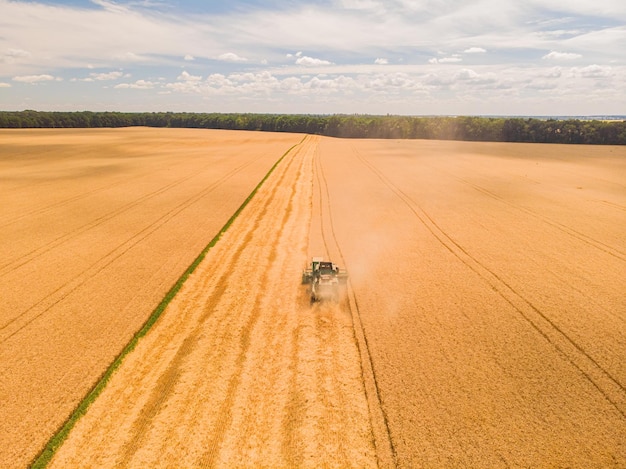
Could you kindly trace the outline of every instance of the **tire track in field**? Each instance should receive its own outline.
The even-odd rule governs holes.
[[[328,199],[328,190],[324,179],[324,183],[323,185],[320,176],[322,173],[319,152],[319,146],[314,157],[314,166],[315,178],[317,183],[319,203],[318,205],[320,224],[320,233],[323,243],[326,257],[330,257],[331,255],[325,233],[325,218],[330,216],[330,204],[327,200],[326,205],[327,210],[324,209],[324,200]],[[324,197],[323,187],[326,187],[326,199]]]
[[[578,176],[583,176],[588,179],[594,179],[605,184],[608,184],[616,186],[621,189],[626,189],[626,184],[612,180],[592,175],[585,173],[581,174],[571,169],[565,169],[564,172]],[[567,161],[562,158],[561,161]]]
[[[609,308],[602,303],[598,301],[594,295],[591,295],[587,292],[582,290],[569,282],[561,275],[549,268],[543,267],[544,272],[549,274],[565,288],[575,291],[580,297],[586,300],[587,304],[592,305],[614,319],[615,321],[622,322],[626,322],[626,317],[618,311]]]
[[[622,206],[622,205],[604,200],[596,200],[594,201],[602,203],[612,208],[616,208],[623,211],[626,211],[626,206]]]
[[[160,171],[163,171],[163,167],[144,173],[93,189],[56,202],[45,206],[34,209],[30,211],[24,212],[17,216],[12,218],[8,218],[4,221],[0,222],[0,229],[11,225],[25,218],[27,218],[42,214],[54,209],[58,208],[107,190],[120,185],[126,184],[132,181],[150,176]],[[163,166],[167,166],[165,163]]]
[[[626,261],[626,253],[612,246],[595,239],[564,224],[558,222],[522,206],[509,201],[493,192],[441,168],[426,164],[432,170],[444,174],[469,186],[492,199],[537,219],[557,229],[566,234],[579,240],[616,258]],[[608,308],[599,302],[593,297],[575,287],[560,276],[548,269],[545,271],[550,273],[556,280],[586,298],[588,302],[593,303],[597,308],[601,309],[606,313],[620,321],[626,320],[623,316]],[[621,208],[620,205],[611,203],[606,201],[602,201],[611,206]]]
[[[348,297],[345,305],[351,314],[353,336],[360,358],[361,374],[368,404],[371,424],[378,465],[382,467],[397,466],[397,456],[388,421],[388,417],[384,408],[375,369],[366,335],[361,320],[357,299],[348,277],[346,292]],[[330,191],[318,149],[315,156],[315,170],[318,187],[320,203],[321,234],[327,255],[331,256],[327,237],[331,238],[332,251],[337,253],[343,267],[347,269],[345,258],[343,254],[334,229]]]
[[[0,228],[9,226],[23,219],[39,215],[82,199],[117,186],[127,184],[130,182],[148,177],[156,173],[166,170],[170,167],[170,163],[166,162],[162,162],[161,164],[151,171],[138,174],[132,177],[125,178],[119,181],[104,185],[58,201],[48,205],[38,207],[32,210],[20,213],[17,217],[10,217],[0,218]],[[33,186],[39,186],[43,187],[58,184],[56,180],[44,180],[37,182],[30,182],[14,188],[14,190],[19,190],[23,188],[32,189]],[[122,156],[129,159],[134,158],[129,154],[124,154],[122,151]],[[38,167],[39,163],[35,162],[27,166]],[[114,152],[115,145],[111,148]],[[201,169],[204,170],[208,168],[208,166]],[[105,147],[109,146],[105,142]],[[88,147],[88,151],[93,149]],[[51,151],[54,156],[55,151]]]
[[[534,218],[578,240],[618,259],[626,262],[626,252],[587,235],[569,226],[559,222],[525,207],[514,203],[485,188],[462,177],[456,175],[439,167],[437,167],[427,164],[430,169],[446,175],[454,179],[499,202]],[[626,209],[617,204],[605,201],[600,201],[615,208],[619,208]],[[610,182],[612,181],[601,180],[605,182]]]
[[[623,261],[626,261],[626,253],[614,247],[594,238],[566,225],[551,219],[534,211],[509,201],[491,191],[460,177],[445,172],[450,176],[472,187],[476,190],[499,202],[539,220],[595,248]]]
[[[119,245],[72,279],[48,294],[35,303],[0,326],[0,344],[2,344],[44,315],[59,303],[83,285],[96,276],[121,257],[183,211],[199,201],[254,161],[241,165],[228,173],[199,193],[189,198],[172,209]],[[25,318],[21,323],[17,324],[21,318]],[[32,311],[41,308],[38,312]]]
[[[566,173],[587,179],[594,179],[602,183],[616,186],[621,189],[626,189],[626,185],[621,181],[613,180],[591,174],[587,172],[581,172],[571,168],[561,168],[561,173]],[[554,146],[571,147],[578,147],[581,149],[586,148],[598,148],[603,146],[601,145],[569,144],[558,144]],[[552,154],[550,158],[560,162],[566,163],[571,162],[570,156],[556,155]],[[526,145],[538,145],[534,143],[526,143]],[[580,158],[581,153],[577,153],[576,157]],[[586,157],[591,156],[587,154]],[[519,142],[523,145],[525,144]]]
[[[278,458],[280,467],[338,467],[350,464],[364,468],[374,464],[375,450],[372,444],[367,405],[361,378],[358,371],[359,359],[347,318],[336,314],[336,309],[302,307],[302,296],[298,293],[295,303],[287,303],[283,307],[294,308],[284,320],[292,325],[276,335],[273,331],[277,328],[268,322],[268,312],[281,307],[273,305],[272,295],[279,294],[270,286],[260,305],[263,319],[255,325],[255,341],[247,359],[246,371],[238,374],[238,392],[232,394],[233,400],[225,417],[230,421],[212,458],[206,460],[206,467],[221,466],[227,461],[232,466],[271,466],[272,457]],[[289,223],[289,230],[277,245],[281,247],[280,252],[271,249],[270,259],[277,257],[277,265],[263,272],[269,273],[268,282],[274,282],[286,289],[300,291],[302,287],[294,284],[299,275],[282,280],[276,280],[288,265],[293,264],[285,250],[304,245],[301,226],[306,212],[301,188],[298,203],[294,202],[296,185],[291,186],[291,197],[285,216],[290,213],[292,203],[297,212],[294,217],[284,216],[282,224]],[[266,360],[281,365],[277,388],[273,379],[265,379],[260,386],[251,386],[251,367]],[[267,452],[267,456],[256,457],[255,462],[231,456],[234,447],[240,448],[240,438],[246,444],[255,443]],[[278,362],[271,352],[259,348],[260,343],[267,344],[286,335],[299,341],[279,348],[276,353],[283,358]],[[296,181],[304,174],[312,174],[312,151],[307,148]],[[278,400],[281,417],[268,420],[267,414],[278,407],[272,400]],[[250,411],[250,401],[255,402],[255,388],[259,396],[259,411]],[[277,397],[267,398],[267,389],[280,389]],[[317,149],[320,137],[311,137],[313,150]],[[354,420],[355,408],[361,409],[362,420]],[[255,417],[266,425],[259,426],[250,423]],[[295,375],[285,374],[285,370],[295,370]],[[259,429],[268,435],[259,438]],[[274,441],[281,442],[276,450]],[[315,461],[335,461],[324,464]],[[348,422],[354,422],[353,429]],[[261,286],[268,284],[262,280]]]
[[[144,203],[149,200],[166,193],[170,190],[198,176],[201,173],[195,172],[192,174],[178,179],[136,199],[81,226],[50,241],[43,245],[24,254],[19,258],[4,264],[0,265],[0,278],[5,276],[36,259],[42,255],[85,233]],[[252,164],[256,160],[251,160],[243,164],[232,170],[217,181],[209,186],[210,190],[204,189],[198,194],[205,194],[213,190],[226,180],[247,167]]]
[[[622,417],[626,420],[626,387],[606,369],[602,366],[581,346],[544,313],[493,271],[470,254],[438,225],[430,215],[416,202],[390,180],[374,165],[365,159],[352,144],[353,155],[365,166],[404,203],[422,224],[440,244],[483,280],[509,304],[513,307],[522,318],[538,333],[592,385],[599,393]]]

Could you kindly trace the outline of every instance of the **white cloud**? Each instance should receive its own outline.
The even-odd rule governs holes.
[[[5,57],[18,58],[23,58],[31,56],[31,53],[27,51],[20,49],[8,49],[5,54]]]
[[[125,62],[144,62],[149,60],[145,57],[139,54],[137,54],[133,52],[128,51],[123,53],[113,55],[113,59]]]
[[[616,54],[616,52],[626,50],[626,14],[622,19],[622,25],[609,28],[599,28],[585,31],[584,33],[563,41],[565,43],[564,47],[588,51],[593,51],[594,56],[606,56],[623,59],[622,55]],[[587,55],[592,55],[588,52]]]
[[[21,49],[7,49],[5,53],[0,56],[0,63],[11,64],[19,63],[21,61],[26,61],[23,59],[26,59],[32,55],[29,52]]]
[[[124,77],[130,77],[130,73],[125,75],[122,71],[112,71],[114,72],[96,73],[90,73],[89,77],[83,78],[73,78],[69,81],[74,82],[83,82],[106,81],[115,80]]]
[[[380,94],[396,94],[400,92],[409,92],[425,88],[417,78],[406,73],[398,72],[392,73],[368,75],[363,75],[358,78],[357,82],[360,89],[366,91],[374,91]]]
[[[184,56],[184,60],[187,61],[194,61],[195,59],[195,57],[193,55],[187,54]]]
[[[103,81],[114,80],[121,78],[123,76],[123,72],[119,71],[112,71],[114,72],[102,73],[90,73],[90,77],[95,80],[99,81]]]
[[[26,83],[33,83],[49,81],[54,81],[55,77],[48,74],[44,74],[40,75],[33,75],[17,76],[13,77],[13,81],[21,82]]]
[[[580,29],[568,29],[570,30],[558,29],[560,30],[555,30],[539,31],[535,33],[538,36],[550,40],[554,40],[565,39],[573,37],[584,34],[586,30]]]
[[[340,77],[340,79],[335,79],[321,78],[316,76],[307,81],[302,82],[302,87],[300,91],[301,94],[324,95],[338,93],[342,87],[346,92],[348,87],[345,85],[352,84],[352,80],[346,77]]]
[[[164,92],[162,93],[167,93],[178,92],[187,94],[192,93],[197,93],[201,91],[197,85],[197,82],[188,82],[184,81],[182,82],[168,83],[164,85],[167,90],[163,91],[159,91],[159,93]]]
[[[190,75],[187,71],[183,71],[177,78],[179,80],[196,82],[197,81],[201,81],[202,77],[198,76]]]
[[[316,66],[331,65],[332,62],[325,60],[304,56],[299,53],[301,55],[295,54],[298,58],[295,63],[298,65],[309,66]]]
[[[387,65],[388,63],[388,59],[384,58],[377,58],[374,63],[380,65]]]
[[[457,63],[462,61],[463,60],[459,57],[453,56],[449,57],[445,57],[440,59],[434,58],[429,59],[427,63],[435,64],[442,63],[440,64],[451,63]]]
[[[549,60],[572,60],[577,59],[582,57],[582,55],[575,53],[568,53],[553,51],[551,51],[551,52],[543,56],[542,59]]]
[[[3,82],[0,82],[0,88],[10,88],[11,86],[11,84]]]
[[[560,78],[562,75],[562,71],[561,67],[552,67],[543,73],[542,75],[547,78]]]
[[[288,93],[293,94],[298,93],[303,88],[301,79],[297,77],[289,77],[284,79],[280,83],[280,89]]]
[[[480,76],[474,70],[468,69],[462,69],[457,73],[455,74],[454,79],[457,80],[470,80],[478,78]]]
[[[102,7],[107,11],[114,13],[120,13],[125,14],[129,12],[129,8],[121,5],[117,3],[104,0],[91,0],[91,2]]]
[[[479,47],[471,47],[465,50],[464,49],[464,53],[474,54],[477,53],[483,53],[487,52],[486,49]]]
[[[580,73],[580,75],[586,78],[592,78],[607,77],[612,75],[612,67],[608,66],[602,66],[595,64],[580,68],[575,70]]]
[[[5,55],[7,56],[14,57],[27,57],[31,55],[29,52],[21,49],[8,49]]]
[[[225,75],[217,73],[208,76],[205,82],[211,86],[215,86],[219,87],[224,86],[231,86],[234,84],[229,80],[227,79]]]
[[[624,19],[626,16],[626,4],[620,0],[604,0],[595,2],[584,0],[548,0],[530,0],[529,4],[545,8],[549,8],[553,11],[567,12],[567,15],[574,16],[580,16],[589,15],[598,17],[603,16],[609,18],[619,18]]]
[[[539,81],[534,81],[524,86],[525,90],[526,89],[536,90],[540,92],[552,91],[558,88],[558,83],[547,81],[543,81],[537,80]]]
[[[223,61],[234,62],[245,62],[249,59],[242,57],[241,57],[234,53],[230,52],[226,53],[223,53],[216,58]]]
[[[155,88],[156,84],[150,81],[142,80],[138,80],[133,83],[124,83],[118,84],[113,87],[116,89],[150,89]]]

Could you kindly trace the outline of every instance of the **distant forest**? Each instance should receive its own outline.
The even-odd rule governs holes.
[[[342,138],[427,139],[479,141],[583,144],[626,144],[626,121],[580,120],[576,119],[566,120],[527,118],[457,117],[428,117],[353,115],[228,114],[216,113],[179,113],[167,112],[145,113],[103,112],[43,112],[27,110],[16,112],[0,111],[0,128],[89,128],[143,126],[154,127],[250,130],[315,134]]]

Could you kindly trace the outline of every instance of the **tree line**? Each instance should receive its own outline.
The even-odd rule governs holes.
[[[316,134],[335,137],[352,138],[376,138],[462,140],[473,141],[590,144],[626,144],[626,121],[585,120],[571,119],[566,120],[527,118],[459,117],[436,116],[432,117],[353,115],[315,115],[159,112],[141,113],[111,112],[44,112],[27,110],[14,112],[0,110],[0,128],[88,128],[136,126],[268,131]]]

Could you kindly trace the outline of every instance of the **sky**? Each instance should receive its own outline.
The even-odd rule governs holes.
[[[0,110],[233,112],[315,114],[488,115],[584,116],[626,114],[626,2],[622,0],[298,0],[204,0],[60,0],[20,1],[0,0]]]

